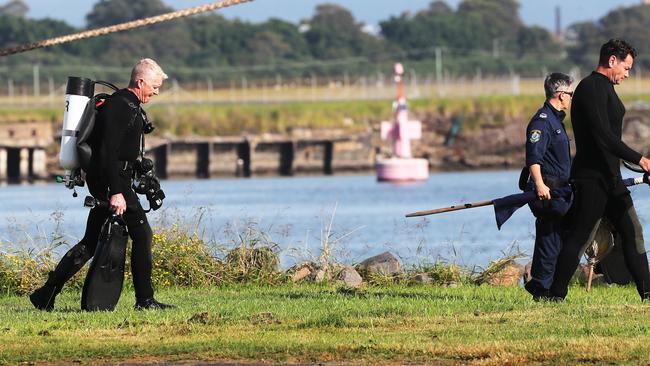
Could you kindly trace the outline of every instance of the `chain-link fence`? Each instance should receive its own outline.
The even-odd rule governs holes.
[[[381,72],[355,77],[344,71],[336,75],[320,76],[315,74],[297,77],[288,77],[278,74],[274,77],[252,78],[243,73],[238,78],[207,76],[201,79],[184,81],[175,77],[174,69],[168,71],[170,78],[164,85],[160,96],[151,103],[162,104],[214,103],[276,103],[298,101],[390,100],[395,97],[395,86],[392,73]],[[505,95],[543,95],[543,77],[521,77],[517,74],[498,76],[483,76],[479,71],[473,77],[454,77],[445,73],[420,73],[408,69],[404,77],[407,97],[411,99],[423,98],[470,97]],[[26,65],[10,69],[6,67],[0,69],[0,106],[27,107],[45,107],[59,105],[64,95],[67,76],[79,76],[97,79],[98,69],[91,67],[50,67],[35,65]],[[617,87],[620,94],[642,94],[650,92],[650,79],[643,78],[641,70],[637,69],[630,80]],[[101,68],[104,79],[123,87],[127,85],[130,68]],[[578,81],[581,76],[579,70],[575,69],[570,72]],[[206,70],[206,75],[219,74]],[[28,83],[25,73],[31,73]]]

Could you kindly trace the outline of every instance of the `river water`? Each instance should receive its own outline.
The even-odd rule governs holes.
[[[167,226],[176,222],[195,227],[205,239],[228,247],[248,228],[264,233],[266,240],[276,243],[281,250],[282,265],[286,267],[297,261],[317,256],[326,240],[336,257],[343,262],[351,264],[387,250],[395,253],[407,264],[447,261],[467,266],[483,266],[513,249],[531,254],[534,240],[534,220],[527,207],[520,208],[499,232],[496,226],[492,206],[483,207],[418,218],[404,218],[405,213],[463,203],[492,199],[517,192],[518,171],[482,171],[456,173],[433,173],[425,183],[402,184],[378,183],[374,176],[336,176],[201,180],[169,180],[161,182],[167,196],[163,208],[148,215],[153,226]],[[87,191],[83,188],[79,190],[79,197],[73,198],[70,191],[58,184],[35,184],[31,185],[12,185],[0,187],[0,251],[39,250],[56,242],[63,242],[54,252],[59,255],[82,236],[87,210],[81,206]],[[641,222],[645,223],[650,216],[650,190],[646,185],[631,188]]]

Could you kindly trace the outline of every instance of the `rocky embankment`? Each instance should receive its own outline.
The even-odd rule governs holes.
[[[454,117],[448,117],[429,115],[418,116],[422,123],[422,139],[413,143],[413,152],[414,156],[427,158],[430,162],[432,170],[510,169],[519,169],[525,162],[525,130],[529,119],[516,118],[504,123],[490,122],[491,118],[486,115],[487,122],[475,127],[465,126],[461,120],[457,135],[453,134]],[[631,147],[646,154],[650,151],[650,105],[636,103],[631,105],[626,114],[623,130],[623,140]],[[571,152],[575,152],[571,122],[567,121],[566,125],[571,139]],[[389,152],[388,148],[385,143],[382,147],[382,152]]]
[[[461,118],[454,116],[446,116],[427,114],[411,117],[422,121],[422,139],[412,141],[413,156],[425,158],[430,161],[431,170],[436,171],[468,170],[479,169],[511,169],[521,167],[524,163],[524,147],[526,122],[522,119],[515,119],[507,123],[485,122],[478,126],[470,126]],[[378,152],[385,156],[390,155],[391,149],[390,144],[379,139],[379,131],[374,131],[373,144]]]
[[[478,127],[472,128],[465,126],[461,118],[457,119],[459,125],[458,132],[454,135],[453,126],[455,118],[446,118],[426,116],[422,119],[423,127],[423,138],[413,153],[429,158],[433,170],[493,169],[506,168],[517,168],[524,164],[524,153],[525,130],[527,121],[521,120],[514,120],[504,124],[487,122]]]

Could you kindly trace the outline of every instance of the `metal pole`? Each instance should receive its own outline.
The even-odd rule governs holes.
[[[411,97],[419,97],[419,91],[416,71],[413,69],[410,70],[411,78],[411,93],[412,93]]]
[[[520,76],[517,74],[512,74],[512,94],[515,95],[520,95]]]
[[[173,95],[174,103],[177,104],[178,104],[179,100],[179,86],[177,80],[173,80],[173,85],[172,89],[173,91]]]
[[[49,77],[48,79],[49,97],[49,103],[52,107],[54,104],[54,82],[52,77]]]
[[[33,88],[34,96],[36,97],[40,96],[40,78],[39,74],[40,74],[39,70],[39,66],[40,65],[37,64],[33,65]]]
[[[244,76],[243,76],[241,81],[242,85],[242,99],[245,101],[247,97],[247,86],[248,88],[247,78]]]
[[[498,38],[494,38],[493,41],[493,58],[499,58],[499,40]]]
[[[263,103],[267,103],[268,102],[267,95],[267,81],[265,77],[262,82],[262,101]]]
[[[442,50],[440,47],[436,47],[435,50],[435,58],[436,78],[436,82],[439,83],[442,81]]]
[[[13,101],[14,93],[14,86],[12,78],[8,79],[8,95],[11,103],[12,99]]]
[[[487,201],[482,201],[457,205],[430,210],[414,212],[412,213],[406,214],[406,217],[412,217],[423,216],[441,213],[447,212],[467,209],[486,206],[493,205],[494,201],[492,199]]]

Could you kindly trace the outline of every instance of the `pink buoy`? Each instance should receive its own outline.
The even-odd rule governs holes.
[[[427,180],[429,173],[429,165],[426,159],[413,158],[411,151],[411,140],[421,139],[421,121],[409,120],[407,102],[403,90],[403,80],[402,76],[404,71],[402,64],[398,63],[395,66],[395,80],[398,87],[398,91],[396,99],[394,103],[394,117],[393,121],[384,121],[381,125],[381,136],[382,140],[389,140],[392,144],[392,156],[387,159],[379,158],[376,163],[377,177],[378,181],[418,181]]]

